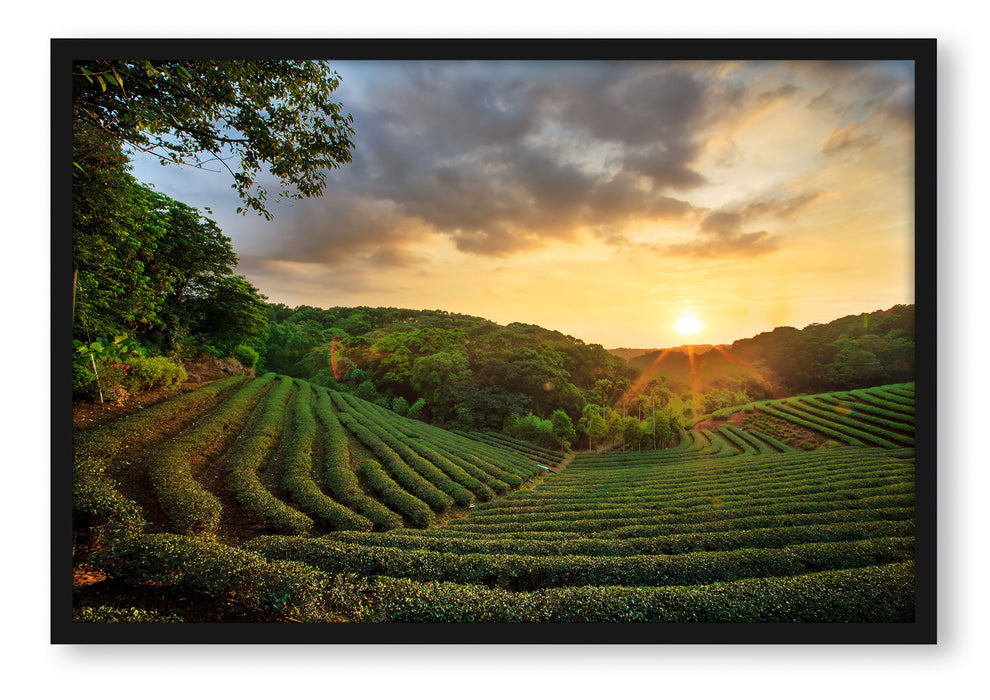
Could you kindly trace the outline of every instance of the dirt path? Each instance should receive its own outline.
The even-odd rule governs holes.
[[[552,473],[559,473],[564,470],[567,466],[575,457],[575,453],[568,453],[563,460],[556,465],[552,471]]]

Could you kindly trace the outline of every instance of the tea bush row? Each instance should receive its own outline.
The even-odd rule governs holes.
[[[489,501],[495,498],[496,493],[505,493],[509,488],[509,484],[493,476],[491,472],[502,471],[492,465],[486,465],[487,471],[477,466],[456,453],[456,446],[451,450],[451,442],[443,438],[447,431],[438,430],[427,436],[423,430],[413,427],[414,422],[419,426],[425,425],[397,415],[383,408],[370,404],[370,408],[378,414],[386,428],[397,438],[406,442],[422,456],[437,466],[449,476],[468,488],[482,501]],[[460,449],[465,449],[463,444]]]
[[[345,431],[332,408],[331,400],[327,391],[319,388],[315,409],[317,417],[321,423],[324,446],[323,478],[327,488],[335,499],[371,521],[377,530],[386,530],[403,527],[402,517],[374,498],[369,497],[361,487],[358,477],[352,468],[349,442]]]
[[[366,459],[360,462],[359,469],[371,491],[377,495],[385,505],[405,516],[413,527],[425,528],[435,523],[435,516],[430,506],[404,489],[398,484],[374,460]]]
[[[415,429],[407,423],[407,434],[421,436],[442,447],[451,453],[455,454],[462,460],[487,473],[492,477],[512,488],[518,487],[534,475],[527,463],[523,464],[517,463],[524,461],[516,454],[505,450],[501,450],[448,431],[420,423]]]
[[[358,414],[377,416],[376,421],[385,424],[390,430],[399,431],[410,437],[422,437],[445,446],[476,466],[504,481],[509,485],[516,486],[540,472],[533,463],[518,452],[475,440],[453,431],[444,430],[419,421],[402,416],[352,395],[344,395],[339,392],[330,392],[337,411],[349,414],[355,413],[354,407],[359,407]],[[514,475],[507,482],[499,472],[510,472]]]
[[[671,508],[651,515],[646,512],[637,517],[590,517],[582,519],[535,514],[518,517],[506,522],[475,521],[470,518],[449,522],[445,527],[452,531],[475,532],[517,532],[526,530],[586,533],[608,530],[624,530],[638,526],[672,527],[677,525],[709,523],[736,520],[758,511],[779,516],[796,508],[808,510],[807,503],[796,505],[789,502],[808,499],[769,499],[750,505],[744,502],[736,508],[713,505],[710,499],[700,507],[676,509]],[[809,496],[818,498],[823,510],[855,509],[866,507],[904,507],[914,505],[914,484],[904,484],[895,489],[876,489],[869,493],[840,492],[819,498],[813,491]]]
[[[836,502],[853,501],[880,495],[912,494],[914,489],[914,480],[910,475],[890,475],[886,471],[875,475],[853,475],[841,481],[831,481],[807,479],[775,486],[770,484],[734,491],[717,487],[692,493],[674,493],[664,496],[656,496],[644,490],[639,497],[595,496],[539,500],[521,501],[519,506],[507,505],[471,514],[470,523],[491,523],[542,514],[548,517],[589,517],[595,513],[637,513],[669,516],[697,511],[706,512],[716,510],[726,511],[775,505],[784,505],[792,501],[815,501]]]
[[[323,493],[312,477],[314,444],[316,440],[317,426],[311,403],[313,396],[312,385],[296,380],[297,390],[292,410],[287,418],[285,436],[283,440],[283,463],[282,486],[302,511],[328,528],[336,530],[343,529],[370,530],[374,527],[369,519],[351,510]]]
[[[748,428],[747,433],[757,438],[781,453],[794,452],[796,449],[775,438],[757,429],[752,428]]]
[[[892,431],[896,439],[902,439],[906,435],[913,435],[916,426],[904,422],[900,420],[896,420],[868,411],[861,410],[859,404],[852,404],[810,397],[802,397],[801,402],[809,406],[823,411],[829,415],[841,415],[849,419],[857,421],[862,425],[864,430],[869,430],[875,427],[883,428]]]
[[[766,455],[784,451],[779,449],[775,450],[773,446],[752,433],[742,430],[731,424],[725,424],[719,428],[723,433],[727,433],[730,436],[734,436],[737,440],[744,441],[749,447],[748,453],[753,454]]]
[[[863,390],[854,390],[847,393],[853,398],[865,404],[885,410],[890,413],[892,418],[906,420],[913,420],[914,416],[914,403],[906,404],[902,402],[896,402],[890,401],[876,394]]]
[[[263,526],[274,528],[276,532],[287,534],[301,534],[309,531],[313,524],[312,519],[273,495],[260,481],[259,471],[276,453],[282,437],[287,404],[294,388],[293,380],[287,377],[278,377],[275,387],[271,390],[258,410],[261,414],[249,424],[244,442],[226,459],[228,489],[242,508]]]
[[[812,421],[804,418],[792,410],[787,409],[783,406],[779,408],[768,404],[760,404],[760,410],[773,416],[829,436],[849,445],[865,447],[865,443],[856,438],[819,421]]]
[[[339,406],[337,416],[342,425],[358,438],[369,449],[384,468],[393,481],[418,499],[424,502],[434,511],[438,513],[444,512],[454,504],[454,499],[439,489],[406,464],[399,455],[349,413],[339,412]]]
[[[358,545],[322,538],[275,536],[256,538],[244,547],[268,559],[300,562],[331,574],[352,573],[361,576],[385,575],[422,581],[446,581],[525,591],[554,587],[590,585],[654,586],[675,585],[698,585],[746,578],[801,575],[817,571],[865,567],[913,560],[915,543],[912,537],[883,538],[855,541],[800,544],[768,549],[748,549],[668,555],[636,555],[621,557],[557,556],[533,556],[502,554],[458,554]]]
[[[474,440],[491,444],[497,447],[514,451],[524,455],[528,458],[553,464],[560,462],[566,455],[562,452],[542,447],[526,441],[499,433],[474,431],[470,432],[456,431]]]
[[[666,622],[671,623],[724,622],[747,623],[896,623],[914,621],[914,565],[908,562],[887,565],[786,577],[750,579],[700,586],[632,587],[565,587],[526,593],[518,593],[479,586],[379,577],[365,589],[360,621],[372,622],[593,623]]]
[[[913,445],[915,439],[864,423],[857,418],[844,416],[831,411],[820,409],[801,400],[795,400],[786,402],[785,407],[797,411],[803,416],[810,416],[809,420],[817,420],[826,425],[845,432],[866,442],[889,449],[895,448],[903,445]]]
[[[777,519],[794,516],[809,516],[813,514],[833,513],[842,518],[853,518],[850,512],[880,508],[907,508],[913,506],[914,500],[913,488],[906,486],[901,488],[902,493],[890,493],[884,488],[861,493],[858,498],[834,498],[831,494],[825,495],[812,493],[800,498],[768,499],[757,502],[744,501],[713,506],[710,500],[703,506],[691,508],[644,509],[641,517],[628,518],[629,524],[677,528],[676,532],[687,532],[690,525],[697,529],[755,527],[756,523],[745,520],[756,518],[772,523]],[[484,532],[487,527],[495,528],[507,524],[524,524],[536,528],[540,523],[550,527],[555,521],[551,513],[542,515],[537,511],[517,518],[495,523],[470,517],[449,524],[448,528],[452,530]],[[574,520],[565,516],[558,520]]]
[[[436,487],[453,498],[458,505],[465,507],[473,501],[475,496],[465,482],[469,482],[477,487],[485,488],[489,496],[493,497],[493,493],[462,470],[454,468],[454,474],[447,473],[441,466],[424,457],[411,444],[400,439],[383,423],[377,421],[375,416],[369,411],[363,411],[348,400],[347,395],[342,396],[352,407],[351,415],[361,418],[363,426],[399,455],[403,461]]]
[[[838,407],[844,407],[852,412],[852,414],[861,417],[878,417],[886,419],[900,426],[907,432],[915,432],[914,416],[905,413],[889,410],[878,405],[861,400],[851,395],[837,393],[820,399],[821,404],[834,410]]]
[[[832,463],[815,464],[768,471],[723,472],[713,469],[706,473],[682,479],[674,472],[660,472],[656,476],[640,477],[629,476],[625,480],[601,481],[593,485],[585,484],[577,471],[568,474],[567,482],[561,479],[552,484],[545,484],[537,491],[522,492],[477,510],[476,517],[485,517],[494,511],[545,508],[565,508],[572,504],[597,503],[599,508],[604,503],[668,503],[674,500],[703,498],[712,496],[756,498],[760,494],[788,489],[820,486],[833,491],[842,488],[862,488],[891,483],[879,480],[913,480],[912,462],[886,458],[879,463],[869,459],[843,468]]]
[[[537,533],[531,538],[500,539],[496,536],[485,538],[428,538],[407,536],[403,533],[333,533],[333,539],[361,545],[467,554],[473,553],[488,554],[502,553],[535,556],[568,556],[621,557],[635,555],[678,554],[706,551],[727,551],[736,549],[781,547],[785,545],[870,539],[880,537],[905,537],[914,535],[914,523],[909,519],[897,521],[880,519],[864,522],[815,524],[791,526],[772,524],[768,527],[716,532],[700,532],[644,538],[611,539],[602,537],[565,540],[542,540]]]
[[[661,500],[641,503],[600,504],[596,507],[576,508],[550,503],[546,507],[507,511],[500,509],[488,510],[451,523],[449,527],[467,527],[478,528],[505,523],[567,521],[578,522],[590,519],[667,519],[675,514],[681,516],[692,511],[700,511],[712,517],[717,514],[750,510],[768,505],[772,506],[785,501],[803,501],[835,502],[837,492],[842,500],[854,500],[859,497],[881,494],[913,493],[913,481],[889,479],[871,480],[861,488],[849,488],[837,483],[830,491],[811,485],[776,491],[754,492],[753,498],[731,493],[723,495],[717,492],[711,495],[686,496],[678,501]]]
[[[199,464],[208,463],[221,453],[245,424],[253,409],[272,385],[276,375],[270,373],[248,382],[221,404],[218,411],[192,429],[158,450],[147,462],[147,472],[158,501],[168,519],[170,530],[185,534],[210,534],[216,531],[219,524],[222,508],[219,498],[199,484],[194,475],[193,460]]]
[[[117,482],[107,472],[126,450],[141,449],[156,443],[180,430],[188,422],[209,412],[228,393],[248,380],[244,377],[232,377],[200,388],[81,434],[73,438],[73,522],[77,528],[97,527],[106,528],[108,534],[140,531],[144,526],[144,520],[140,506],[119,491]]]
[[[319,616],[324,609],[323,592],[329,582],[328,576],[318,570],[295,561],[269,561],[259,555],[214,542],[168,533],[139,535],[114,540],[94,558],[94,563],[116,581],[137,586],[151,586],[178,594],[189,593],[207,594],[217,598],[219,607],[232,600],[241,605],[274,616]]]

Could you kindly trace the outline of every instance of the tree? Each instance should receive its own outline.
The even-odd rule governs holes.
[[[189,325],[189,333],[197,343],[214,347],[224,355],[232,354],[235,348],[242,343],[255,343],[260,346],[265,336],[268,324],[264,297],[242,276],[228,275],[211,279],[201,285],[195,294],[184,305],[183,314]]]
[[[576,432],[571,419],[563,410],[558,409],[553,412],[550,419],[553,436],[559,441],[561,449],[565,450],[569,447],[570,443],[576,436]]]
[[[613,383],[610,379],[600,379],[595,382],[595,389],[601,397],[601,401],[602,417],[605,418],[605,411],[608,403],[607,398],[609,391],[612,389]]]
[[[98,336],[112,337],[124,332],[169,354],[179,349],[190,334],[199,336],[197,342],[230,352],[239,344],[260,345],[268,319],[263,297],[246,280],[232,275],[237,259],[230,241],[214,222],[195,209],[143,185],[127,172],[126,160],[119,144],[88,128],[81,128],[73,148],[79,167],[73,171],[73,237],[72,258],[75,278],[73,302],[73,336],[80,340]]]
[[[76,125],[90,125],[125,144],[157,156],[162,164],[174,163],[203,167],[215,162],[228,169],[244,206],[237,211],[252,209],[269,219],[266,188],[257,183],[258,175],[266,170],[279,179],[279,198],[299,199],[323,194],[327,171],[351,161],[352,116],[341,112],[341,104],[331,99],[341,77],[324,62],[267,60],[207,61],[92,60],[76,62],[73,67],[73,118]],[[237,160],[232,169],[228,161]]]
[[[641,444],[643,433],[641,422],[633,416],[626,416],[624,422],[623,446],[627,443],[636,445],[637,449],[641,449]]]
[[[608,437],[608,425],[603,417],[597,413],[588,417],[588,434],[593,444],[599,444]]]

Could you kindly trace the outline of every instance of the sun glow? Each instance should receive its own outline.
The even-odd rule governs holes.
[[[682,335],[687,336],[694,335],[703,328],[703,324],[693,312],[683,312],[677,320],[674,326],[675,330]]]

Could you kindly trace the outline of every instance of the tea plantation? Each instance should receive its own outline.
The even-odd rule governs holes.
[[[405,418],[373,404],[283,375],[224,379],[74,437],[73,504],[75,570],[87,580],[73,588],[75,621],[169,622],[281,621],[302,622],[911,622],[914,618],[914,384],[762,402],[723,411],[682,434],[678,446],[662,450],[565,454],[492,433],[457,433]]]

